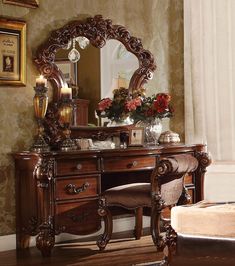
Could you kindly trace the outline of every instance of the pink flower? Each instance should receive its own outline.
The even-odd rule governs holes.
[[[137,97],[139,98],[135,98],[131,100],[126,102],[126,106],[125,106],[128,111],[130,111],[137,110],[135,109],[139,106],[141,106],[141,98]]]
[[[105,98],[101,100],[98,104],[98,110],[100,111],[104,111],[104,110],[109,108],[112,104],[112,100],[109,98]]]

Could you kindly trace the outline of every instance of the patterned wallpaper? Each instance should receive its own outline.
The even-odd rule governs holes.
[[[22,19],[27,22],[27,82],[25,87],[16,87],[4,86],[0,87],[0,176],[0,235],[7,235],[15,232],[14,166],[14,162],[11,154],[15,152],[28,149],[32,143],[36,125],[33,115],[33,110],[32,99],[34,95],[33,87],[38,73],[33,63],[33,59],[36,49],[48,36],[51,31],[62,26],[71,20],[80,19],[98,14],[102,14],[104,18],[111,18],[115,24],[125,25],[130,31],[132,35],[139,37],[143,40],[144,47],[152,52],[156,58],[157,68],[153,79],[148,84],[150,94],[157,92],[169,90],[173,97],[173,101],[176,113],[174,118],[171,119],[170,124],[171,128],[183,136],[184,129],[183,102],[183,0],[120,0],[116,1],[110,0],[41,0],[39,9],[31,9],[4,4],[0,0],[0,16]],[[113,12],[113,10],[118,10],[118,12]]]

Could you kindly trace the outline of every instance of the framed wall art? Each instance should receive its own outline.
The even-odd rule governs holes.
[[[37,8],[39,5],[39,0],[3,0],[3,3],[8,4],[10,4],[24,7],[29,8]]]
[[[26,81],[26,72],[25,68],[26,64],[26,23],[22,21],[17,21],[0,18],[0,85],[19,85],[17,86],[25,85]]]
[[[142,127],[135,127],[130,129],[129,138],[129,146],[143,146],[144,144],[144,128]]]

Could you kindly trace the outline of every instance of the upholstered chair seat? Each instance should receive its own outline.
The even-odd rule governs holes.
[[[131,183],[133,184],[128,184],[111,188],[105,191],[103,195],[105,196],[106,200],[106,204],[109,206],[116,206],[123,207],[129,209],[135,209],[138,207],[150,207],[151,205],[150,188],[150,183]]]
[[[100,200],[100,205],[99,212],[100,216],[106,216],[105,223],[105,232],[97,242],[98,247],[103,250],[109,241],[111,237],[113,229],[112,216],[109,207],[115,206],[130,210],[134,210],[135,214],[135,227],[133,233],[135,239],[140,239],[142,234],[143,214],[143,207],[151,207],[151,187],[150,183],[133,183],[129,184],[118,186],[108,189],[101,195]]]

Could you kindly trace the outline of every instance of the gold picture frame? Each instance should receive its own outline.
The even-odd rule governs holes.
[[[0,85],[25,86],[26,84],[26,69],[25,71],[26,63],[26,23],[22,21],[18,21],[0,18]]]
[[[37,8],[39,5],[39,0],[3,0],[3,3],[6,4],[10,4],[19,6],[29,8]]]
[[[144,128],[142,127],[134,127],[130,129],[129,136],[129,145],[127,146],[143,146],[144,144]]]

